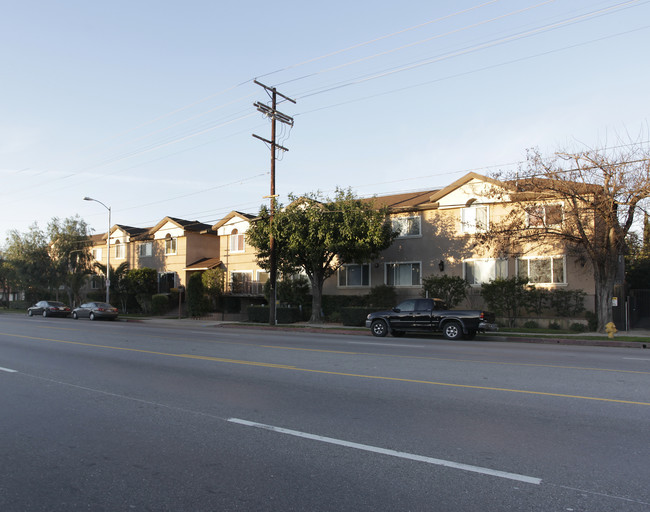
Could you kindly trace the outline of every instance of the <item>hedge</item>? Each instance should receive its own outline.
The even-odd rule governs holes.
[[[282,324],[295,323],[301,321],[301,313],[299,308],[295,307],[278,307],[276,310],[276,315],[277,323]],[[248,319],[250,322],[263,323],[268,323],[269,319],[270,310],[269,306],[249,306],[247,310],[248,314]]]
[[[365,326],[365,321],[368,314],[372,312],[376,311],[376,308],[358,307],[346,307],[341,309],[340,313],[341,321],[344,326]]]

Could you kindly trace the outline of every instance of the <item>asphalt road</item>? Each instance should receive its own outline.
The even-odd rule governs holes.
[[[217,328],[174,328],[122,322],[96,322],[0,315],[0,511],[394,511],[650,511],[650,445],[650,357],[645,350],[485,342],[450,342],[437,338],[388,338]]]

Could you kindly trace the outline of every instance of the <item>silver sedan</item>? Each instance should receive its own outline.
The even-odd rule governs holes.
[[[72,316],[74,319],[85,318],[92,320],[103,318],[114,320],[118,317],[118,309],[107,303],[99,302],[91,302],[83,304],[72,311]]]

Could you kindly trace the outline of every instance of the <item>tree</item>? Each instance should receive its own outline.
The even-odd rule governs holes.
[[[86,278],[91,272],[90,234],[88,225],[77,216],[61,220],[55,217],[48,223],[49,248],[56,285],[63,285],[67,291],[69,304],[78,304],[80,288],[86,283]]]
[[[262,207],[258,218],[252,223],[247,232],[247,241],[258,250],[258,263],[262,268],[269,269],[269,236],[272,229],[276,246],[278,267],[283,273],[292,274],[302,270],[310,280],[312,292],[312,312],[310,322],[321,323],[322,288],[325,280],[336,272],[341,265],[348,263],[362,263],[377,257],[381,251],[389,247],[397,233],[393,232],[389,223],[387,209],[376,209],[372,202],[358,200],[350,190],[337,189],[333,199],[325,198],[319,193],[306,194],[299,197],[290,195],[291,204],[283,208],[278,204],[271,225],[268,207]]]
[[[499,220],[492,220],[488,231],[478,237],[479,241],[503,254],[522,254],[537,248],[562,247],[570,254],[591,264],[595,283],[596,307],[599,331],[604,332],[606,323],[613,321],[612,300],[615,284],[620,275],[621,261],[626,251],[626,237],[634,225],[635,218],[650,195],[650,153],[646,144],[626,144],[614,149],[587,149],[576,152],[559,152],[547,160],[536,150],[529,151],[527,164],[512,175],[499,177],[503,186],[494,190],[494,196],[509,202],[510,212]]]
[[[189,317],[199,317],[206,313],[207,309],[207,300],[206,300],[204,287],[201,275],[198,273],[192,273],[188,279],[187,290],[187,304]]]
[[[4,252],[5,260],[13,270],[16,288],[24,291],[26,301],[34,302],[43,298],[53,286],[53,274],[47,239],[43,231],[34,222],[25,234],[15,230],[9,231]]]
[[[110,274],[111,278],[110,283],[110,296],[113,301],[119,301],[122,307],[122,311],[127,311],[128,293],[128,284],[126,278],[127,273],[129,270],[129,262],[127,261],[120,263],[117,268],[110,267]],[[106,265],[97,261],[96,261],[93,266],[101,275],[106,276]],[[106,281],[104,278],[104,292]]]
[[[444,274],[440,276],[430,275],[422,279],[424,293],[433,298],[439,298],[443,300],[449,308],[453,308],[461,302],[467,295],[467,290],[470,285],[466,280],[459,276],[451,276]]]
[[[204,289],[211,301],[214,309],[216,309],[218,300],[224,291],[225,273],[223,269],[219,268],[212,268],[214,269],[209,269],[203,272],[201,276]]]
[[[127,270],[123,278],[124,284],[124,288],[128,296],[135,297],[138,304],[144,313],[148,313],[150,308],[152,295],[157,292],[158,276],[156,269],[144,267],[142,268]]]

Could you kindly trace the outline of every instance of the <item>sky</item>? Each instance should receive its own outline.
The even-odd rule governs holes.
[[[245,2],[142,0],[85,1],[0,0],[0,247],[10,229],[25,232],[35,221],[42,230],[53,218],[82,217],[96,234],[106,232],[109,206],[112,224],[149,228],[168,216],[214,224],[233,210],[256,214],[270,192],[270,148],[252,134],[271,139],[271,121],[255,108],[255,102],[270,104],[269,94],[254,79],[296,102],[280,101],[277,109],[294,120],[293,126],[278,123],[277,142],[289,150],[277,152],[276,193],[285,205],[288,195],[319,191],[330,198],[337,188],[350,188],[359,197],[441,188],[470,172],[484,174],[515,169],[531,147],[546,153],[606,145],[627,138],[648,140],[650,68],[646,62],[650,43],[650,0],[405,0],[398,3],[381,0]],[[85,201],[86,195],[104,203]]]

